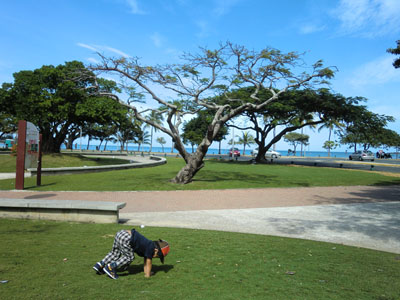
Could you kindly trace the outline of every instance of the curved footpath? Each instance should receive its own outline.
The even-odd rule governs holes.
[[[400,253],[400,186],[353,186],[347,187],[278,188],[225,190],[179,191],[135,192],[62,192],[0,191],[0,198],[75,200],[127,202],[126,207],[122,209],[120,215],[121,221],[128,225],[139,225],[219,230],[290,237],[345,244],[396,253]]]

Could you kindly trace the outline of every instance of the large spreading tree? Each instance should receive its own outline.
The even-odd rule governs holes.
[[[17,120],[28,120],[37,126],[43,136],[43,152],[59,152],[62,144],[69,139],[70,145],[79,134],[80,128],[89,128],[88,124],[108,124],[117,116],[124,115],[128,111],[107,97],[93,96],[87,88],[95,83],[93,77],[81,75],[85,69],[84,65],[76,60],[57,66],[43,66],[32,71],[21,71],[13,74],[14,78],[14,83],[3,83],[0,92],[1,112],[12,116]],[[106,92],[112,93],[118,90],[114,81],[99,79],[96,83]]]
[[[388,133],[389,131],[386,127],[389,122],[393,122],[394,118],[391,116],[377,114],[367,110],[365,106],[358,106],[353,108],[351,120],[347,120],[345,123],[345,129],[339,134],[341,135],[340,140],[341,144],[347,144],[355,149],[353,150],[357,152],[357,145],[361,145],[364,150],[367,150],[371,147],[375,148],[380,146],[386,144]]]
[[[242,122],[235,121],[229,123],[230,126],[241,130],[254,130],[256,134],[255,141],[259,149],[256,157],[256,161],[260,161],[264,160],[265,154],[272,146],[283,138],[287,134],[294,131],[299,130],[307,126],[313,127],[317,125],[330,123],[337,121],[352,120],[351,113],[358,102],[353,98],[347,98],[339,94],[332,93],[327,89],[312,90],[308,89],[296,89],[280,94],[278,100],[265,107],[263,110],[255,111],[246,111]],[[251,87],[235,91],[235,95],[239,98],[248,99],[255,89]],[[259,98],[268,99],[271,95],[270,91],[264,91],[259,94]]]
[[[202,48],[199,54],[185,54],[182,58],[182,63],[150,66],[143,64],[136,58],[108,58],[100,54],[102,62],[96,65],[91,66],[91,71],[113,73],[121,76],[123,84],[132,98],[122,101],[118,95],[106,93],[133,111],[137,119],[155,127],[171,137],[177,150],[187,164],[181,169],[172,181],[176,183],[188,183],[204,165],[204,158],[210,145],[214,141],[220,130],[228,121],[248,111],[260,111],[273,102],[278,100],[281,94],[291,89],[304,87],[311,88],[325,82],[335,74],[331,68],[324,67],[321,60],[310,66],[306,66],[302,55],[294,52],[285,53],[273,48],[266,48],[259,51],[251,50],[228,42],[217,49],[213,50]],[[185,148],[179,128],[182,122],[182,116],[186,114],[194,114],[203,109],[208,109],[214,111],[214,116],[195,152],[190,154]],[[145,94],[158,103],[163,109],[147,109],[140,111],[134,102],[136,94]],[[251,86],[255,89],[248,99],[240,99],[230,96],[232,90],[240,87]],[[152,110],[156,111],[165,115],[167,126],[158,124],[145,117]],[[272,94],[267,98],[260,98],[259,93],[268,89]],[[222,105],[216,100],[215,95],[223,95],[225,100]],[[176,105],[171,99],[179,100],[182,105]],[[96,91],[101,94],[101,88]],[[173,123],[175,117],[177,121]]]

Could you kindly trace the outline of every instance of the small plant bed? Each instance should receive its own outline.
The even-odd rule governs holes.
[[[97,275],[91,267],[110,251],[115,233],[119,230],[132,227],[114,224],[79,224],[58,222],[2,219],[0,223],[0,267],[2,299],[204,299],[397,299],[400,294],[400,282],[397,277],[400,272],[400,255],[341,245],[294,239],[246,234],[182,229],[146,227],[138,230],[150,239],[164,238],[171,244],[171,250],[163,266],[157,258],[153,262],[154,277],[148,279],[143,276],[143,258],[137,257],[127,270],[119,273],[119,280],[113,280],[104,275]]]

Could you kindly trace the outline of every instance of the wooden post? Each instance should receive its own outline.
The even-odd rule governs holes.
[[[37,175],[37,186],[40,186],[41,184],[41,177],[42,159],[42,134],[39,134],[39,149],[38,158]]]
[[[16,177],[15,188],[18,190],[23,190],[24,188],[24,178],[25,162],[26,140],[26,132],[27,122],[24,120],[20,120],[18,123],[18,139],[17,152],[16,173]]]

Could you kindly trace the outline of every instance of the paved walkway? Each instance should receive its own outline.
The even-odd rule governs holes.
[[[281,188],[259,189],[185,191],[127,192],[44,192],[22,191],[0,191],[0,198],[11,198],[104,201],[120,201],[128,203],[120,214],[122,221],[129,225],[137,225],[207,229],[273,235],[340,243],[396,253],[400,253],[400,186],[376,187],[355,186],[349,187]]]

